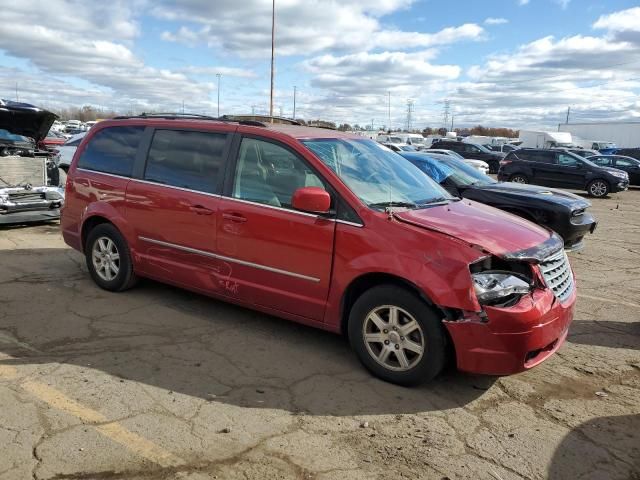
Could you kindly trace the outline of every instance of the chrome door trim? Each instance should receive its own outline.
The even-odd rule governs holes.
[[[347,221],[346,220],[336,219],[335,222],[338,223],[346,225],[354,226],[360,228],[364,227],[364,225],[359,223]]]
[[[222,196],[222,198],[226,200],[230,200],[246,204],[262,207],[273,209],[281,211],[314,218],[323,218],[316,214],[315,214],[282,207],[275,206],[261,203],[238,198],[227,196]],[[335,221],[328,218],[324,220],[331,221]]]
[[[216,198],[221,198],[221,195],[197,190],[189,189],[184,187],[180,187],[142,179],[131,178],[132,181],[145,184],[161,187],[183,191],[193,193],[204,195]]]
[[[142,241],[179,250],[220,260],[226,261],[267,271],[305,280],[317,283],[321,282],[319,278],[309,276],[272,267],[262,265],[242,260],[224,256],[205,251],[171,243],[153,239],[147,237],[139,236],[138,239]]]
[[[114,174],[100,171],[96,170],[91,170],[83,168],[78,167],[76,170],[81,172],[88,173],[98,174],[121,179],[128,180],[132,180],[132,178],[131,177]]]

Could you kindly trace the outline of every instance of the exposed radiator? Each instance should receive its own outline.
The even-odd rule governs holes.
[[[35,187],[46,185],[46,158],[13,156],[0,156],[0,188],[6,187],[7,183],[14,186],[29,184]]]

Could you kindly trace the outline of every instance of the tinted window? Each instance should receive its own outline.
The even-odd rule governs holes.
[[[546,151],[531,151],[530,154],[530,160],[535,162],[551,164],[555,164],[555,153]]]
[[[241,145],[237,162],[232,197],[264,204],[287,208],[292,208],[291,202],[293,194],[298,188],[309,186],[316,186],[325,188],[323,183],[317,175],[297,156],[285,148],[272,143],[250,138],[243,138]]]
[[[611,165],[611,159],[606,157],[592,157],[588,159],[593,163],[599,166],[607,166]]]
[[[140,126],[133,127],[114,127],[106,128],[96,133],[83,152],[78,162],[78,167],[85,169],[125,176],[130,176],[144,127]]]
[[[518,159],[528,161],[530,161],[532,157],[531,156],[531,152],[527,151],[520,151],[516,152],[511,152],[508,154],[508,158],[513,159]]]
[[[557,159],[558,157],[558,164],[561,166],[565,166],[569,167],[578,165],[578,161],[575,157],[563,153],[559,153]]]
[[[157,130],[154,135],[148,155],[144,178],[148,181],[215,194],[218,183],[223,162],[223,156],[227,138],[226,134],[219,133],[172,130]]]

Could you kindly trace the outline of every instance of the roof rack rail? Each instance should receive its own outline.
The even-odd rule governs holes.
[[[211,116],[198,114],[182,113],[168,112],[170,113],[154,113],[156,112],[148,113],[144,112],[138,115],[131,115],[117,116],[113,118],[116,119],[146,118],[180,119],[192,119],[215,120],[219,120],[218,118]]]
[[[267,126],[271,124],[302,125],[295,120],[283,117],[249,114],[244,114],[242,115],[222,115],[219,120],[234,121],[247,125],[262,126]]]

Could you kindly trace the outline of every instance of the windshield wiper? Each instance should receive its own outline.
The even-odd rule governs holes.
[[[385,201],[387,202],[382,202],[370,203],[369,206],[374,208],[395,207],[415,208],[419,205],[411,202],[401,201]]]
[[[430,205],[434,204],[443,203],[452,200],[451,198],[439,197],[435,197],[437,198],[434,198],[424,202],[421,202],[421,205]]]

